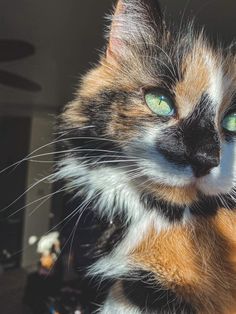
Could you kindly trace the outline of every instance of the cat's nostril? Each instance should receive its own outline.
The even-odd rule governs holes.
[[[197,177],[201,177],[206,175],[210,173],[211,169],[218,166],[220,161],[219,157],[207,155],[208,154],[196,154],[191,160],[191,165],[195,176]]]

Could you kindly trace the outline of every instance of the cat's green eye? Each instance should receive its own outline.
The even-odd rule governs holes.
[[[226,115],[222,122],[222,127],[227,130],[232,132],[236,132],[236,112]]]
[[[163,117],[168,117],[174,115],[175,111],[174,105],[172,100],[171,97],[168,96],[163,94],[163,93],[156,90],[154,91],[150,91],[145,94],[145,99],[146,103],[150,109],[152,111],[156,114]]]

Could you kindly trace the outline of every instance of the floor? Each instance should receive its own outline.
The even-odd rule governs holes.
[[[4,272],[0,274],[0,313],[3,314],[27,314],[27,309],[23,307],[22,302],[22,298],[23,296],[27,273],[23,270],[19,269],[17,270],[13,270]]]

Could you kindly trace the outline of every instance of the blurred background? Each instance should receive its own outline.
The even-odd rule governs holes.
[[[47,272],[48,260],[40,261],[43,253],[37,250],[41,237],[49,231],[59,231],[58,224],[63,221],[72,205],[68,205],[68,199],[56,184],[50,183],[46,178],[52,173],[55,154],[55,118],[66,103],[73,99],[79,79],[98,59],[100,49],[104,46],[104,27],[107,23],[103,16],[110,13],[114,0],[0,0],[0,148],[0,294],[0,306],[2,314],[50,313],[54,314],[92,312],[74,304],[81,287],[73,287],[68,284],[72,280],[78,281],[73,262],[63,271],[70,257],[57,263],[53,276],[61,279],[55,282],[62,287],[67,283],[67,291],[56,301],[54,286],[53,298],[47,300],[47,309],[36,309],[31,305],[37,301],[32,293],[32,287],[38,286],[37,294],[41,294],[45,287],[45,279],[51,276],[52,272]],[[161,4],[167,17],[178,23],[191,16],[195,16],[197,24],[204,25],[211,38],[215,40],[221,39],[227,45],[234,39],[236,23],[235,17],[236,1],[204,0],[161,0]],[[59,253],[63,239],[55,233],[48,256],[64,255]],[[56,310],[55,302],[60,303],[63,297],[64,303],[69,302],[67,309]],[[39,283],[39,277],[33,277],[32,274],[45,275],[44,284]],[[65,238],[63,247],[67,244]],[[50,266],[54,262],[49,260]]]

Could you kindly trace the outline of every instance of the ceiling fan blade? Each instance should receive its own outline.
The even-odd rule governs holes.
[[[27,57],[33,54],[34,54],[35,50],[34,46],[31,44],[27,42],[19,40],[4,39],[0,39],[0,62],[9,61],[15,60]]]
[[[23,90],[31,92],[38,92],[42,90],[42,88],[39,84],[34,82],[34,81],[27,79],[17,74],[15,74],[2,70],[0,70],[0,84]]]

